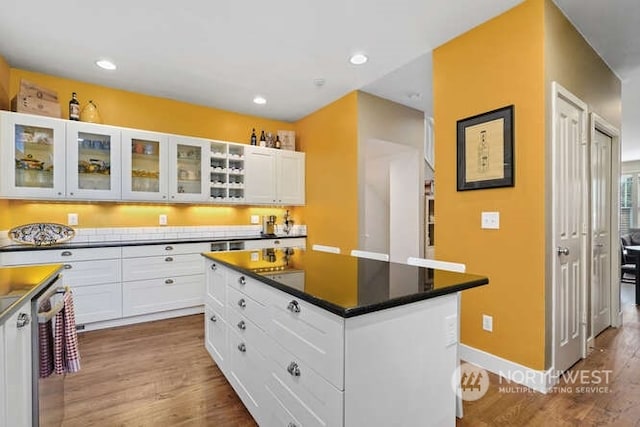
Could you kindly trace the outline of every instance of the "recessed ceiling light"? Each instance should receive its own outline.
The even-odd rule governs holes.
[[[365,54],[361,53],[357,53],[353,55],[352,55],[349,60],[351,64],[357,65],[361,65],[367,62],[368,58]]]
[[[262,105],[266,104],[267,100],[264,97],[260,96],[256,96],[255,98],[254,96],[253,102],[256,104]]]
[[[104,59],[96,61],[96,65],[101,68],[107,70],[114,70],[118,67],[112,62],[108,60]]]

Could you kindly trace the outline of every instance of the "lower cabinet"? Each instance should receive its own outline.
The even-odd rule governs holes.
[[[161,279],[140,280],[123,283],[123,293],[122,306],[123,316],[133,316],[202,305],[203,299],[203,275],[193,275],[189,276],[173,276]]]
[[[227,346],[227,325],[222,315],[213,309],[209,305],[205,305],[205,346],[210,355],[221,369],[226,368]]]
[[[30,302],[27,302],[0,327],[0,341],[2,348],[0,352],[0,381],[0,396],[2,400],[0,404],[0,425],[5,426],[27,427],[32,425],[32,387],[31,312]]]

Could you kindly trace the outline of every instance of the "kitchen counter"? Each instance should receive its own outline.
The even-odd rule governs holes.
[[[380,261],[336,254],[298,249],[292,250],[283,248],[258,251],[249,250],[220,253],[204,253],[205,257],[223,264],[244,274],[342,317],[347,318],[458,292],[463,290],[488,284],[488,278],[480,275],[442,271],[396,263]],[[303,284],[298,287],[291,286],[288,281],[281,279],[288,272],[304,272]]]
[[[275,239],[306,238],[306,235],[292,235],[264,236],[248,235],[246,236],[220,237],[175,238],[171,239],[128,240],[107,241],[95,242],[66,242],[59,244],[43,246],[39,246],[22,244],[12,244],[0,246],[0,252],[30,251],[39,250],[53,250],[68,249],[91,248],[117,247],[120,246],[139,246],[157,244],[199,243],[214,242],[226,242],[256,240]]]
[[[37,295],[55,279],[63,268],[63,264],[51,264],[45,265],[18,267],[0,267],[0,324],[3,324],[17,309]]]

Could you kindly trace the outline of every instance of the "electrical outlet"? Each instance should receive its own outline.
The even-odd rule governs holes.
[[[167,215],[163,214],[162,214],[160,215],[159,216],[159,225],[167,225],[167,220],[168,222]]]
[[[500,216],[499,212],[482,212],[481,217],[481,229],[500,229]]]
[[[250,260],[253,261],[259,261],[259,252],[251,252],[250,256]]]
[[[259,215],[251,215],[250,219],[250,223],[253,224],[259,224],[260,222]]]
[[[68,213],[68,219],[67,221],[68,225],[72,226],[73,225],[78,225],[78,214],[76,213]]]
[[[493,330],[493,317],[489,315],[485,315],[483,314],[482,320],[482,324],[483,330],[490,332],[494,331]]]

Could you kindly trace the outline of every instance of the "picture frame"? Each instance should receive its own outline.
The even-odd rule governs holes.
[[[514,104],[463,119],[457,121],[457,191],[484,189],[514,186]]]

